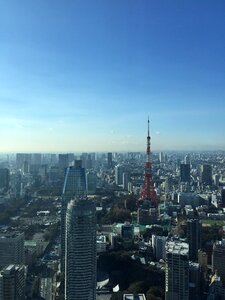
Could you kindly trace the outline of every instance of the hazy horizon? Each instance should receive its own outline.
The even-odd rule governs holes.
[[[146,147],[147,119],[149,114],[152,151],[192,151],[225,150],[225,30],[225,4],[223,0],[188,1],[142,0],[85,1],[69,0],[65,2],[48,0],[35,2],[26,0],[21,1],[9,0],[1,3],[0,20],[0,39],[1,43],[0,64],[0,121],[1,153],[32,152],[52,153],[73,152],[108,152],[137,151],[144,152]]]

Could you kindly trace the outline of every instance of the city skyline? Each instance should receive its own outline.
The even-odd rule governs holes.
[[[225,114],[225,61],[224,57],[225,49],[225,3],[221,0],[217,1],[207,0],[203,2],[189,1],[125,1],[77,1],[41,1],[37,2],[8,0],[2,3],[0,15],[0,39],[1,43],[0,64],[0,129],[1,143],[0,152],[73,152],[104,151],[146,151],[147,119],[149,114],[150,122],[151,145],[152,151],[179,150],[224,150]]]

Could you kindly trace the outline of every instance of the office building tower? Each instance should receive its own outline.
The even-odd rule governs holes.
[[[61,220],[61,270],[63,274],[65,271],[65,224],[66,212],[67,206],[71,199],[75,197],[82,197],[86,195],[86,182],[85,169],[81,167],[82,162],[82,160],[75,161],[75,166],[68,167],[66,170],[65,174],[63,190],[62,197]]]
[[[42,154],[40,153],[36,153],[32,154],[32,164],[39,165],[43,164],[42,163]]]
[[[121,230],[122,244],[123,248],[128,250],[128,249],[132,248],[134,241],[134,228],[133,224],[128,223],[130,222],[126,222],[121,226]]]
[[[60,169],[64,171],[66,167],[67,168],[69,165],[69,155],[67,154],[59,154],[58,157],[58,165]]]
[[[213,180],[214,186],[215,184],[218,188],[219,187],[220,181],[220,175],[218,174],[214,174],[213,176]]]
[[[128,184],[130,180],[130,174],[128,172],[124,172],[123,175],[123,189],[127,191],[128,189]]]
[[[110,151],[107,155],[107,166],[108,168],[112,168],[113,166],[112,154]]]
[[[212,166],[208,164],[205,164],[201,166],[201,182],[205,185],[212,185]]]
[[[13,231],[15,232],[0,233],[0,268],[2,268],[10,264],[24,264],[24,233]]]
[[[96,209],[94,203],[84,198],[77,198],[70,201],[67,208],[66,219],[66,234],[65,265],[65,300],[96,300],[96,259],[97,255],[96,248]]]
[[[87,190],[87,194],[92,195],[94,195],[96,192],[97,181],[97,177],[95,173],[93,172],[88,172],[86,175],[86,182]]]
[[[26,160],[23,164],[22,170],[24,174],[28,174],[30,171],[30,165]]]
[[[165,192],[168,193],[172,191],[173,189],[173,181],[172,177],[167,176],[165,179],[164,188],[165,186]]]
[[[183,182],[188,182],[189,184],[190,180],[190,164],[180,164],[180,181]]]
[[[5,168],[1,168],[0,171],[0,191],[2,191],[7,192],[9,189],[9,177],[10,179],[9,169]]]
[[[170,241],[166,243],[166,259],[165,282],[165,300],[188,300],[189,298],[189,247],[187,243],[176,241]]]
[[[166,246],[167,237],[163,236],[152,235],[152,246],[154,255],[157,260],[164,259],[165,261],[166,254],[166,250],[165,246]]]
[[[201,235],[202,237],[201,231],[202,227],[201,222],[197,219],[191,219],[187,220],[187,241],[189,245],[189,256],[190,260],[197,261],[198,257],[198,250],[201,249]]]
[[[225,189],[224,187],[221,191],[221,197],[222,207],[225,208]]]
[[[24,162],[27,161],[30,165],[31,161],[31,154],[27,153],[17,153],[16,156],[16,163],[17,169],[22,169]]]
[[[221,278],[221,279],[224,285],[225,283],[225,239],[221,240],[223,241],[218,241],[214,243],[213,247],[212,260],[212,271]]]
[[[0,299],[3,300],[24,300],[25,298],[25,267],[22,265],[13,265],[13,264],[4,268],[0,273]]]
[[[75,156],[74,158],[74,153],[68,153],[68,161],[69,165],[72,165],[74,162]]]
[[[196,263],[189,261],[189,299],[195,300],[199,300],[200,298],[200,267],[198,263]]]
[[[160,152],[159,155],[159,159],[160,163],[164,163],[165,161],[165,156],[163,152]]]
[[[124,167],[120,165],[116,165],[118,166],[115,166],[115,181],[117,185],[122,185],[123,183],[123,179]]]

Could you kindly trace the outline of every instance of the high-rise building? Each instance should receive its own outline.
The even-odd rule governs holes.
[[[110,151],[107,155],[107,164],[108,168],[112,168],[113,166],[112,154]]]
[[[214,243],[213,247],[212,260],[212,271],[218,275],[221,279],[224,284],[225,284],[225,239],[221,240],[223,241],[218,241]]]
[[[0,273],[0,299],[3,300],[24,300],[25,298],[25,267],[22,265],[13,265],[13,264],[4,268]]]
[[[224,187],[221,191],[221,197],[222,207],[225,208],[225,189]]]
[[[166,254],[166,250],[165,245],[166,245],[167,237],[163,236],[152,235],[152,242],[153,252],[157,260],[164,259],[165,259]]]
[[[42,154],[40,153],[36,153],[32,154],[32,164],[39,165],[41,165],[42,161]]]
[[[180,164],[180,181],[183,182],[190,182],[190,164]]]
[[[130,180],[130,174],[128,172],[124,172],[123,175],[123,188],[124,190],[128,190],[128,184]]]
[[[187,243],[176,241],[170,241],[166,243],[166,259],[165,282],[165,300],[189,300],[189,254],[188,256],[189,251],[189,247]]]
[[[58,157],[58,165],[61,170],[63,170],[69,166],[69,155],[67,154],[59,154]]]
[[[201,167],[201,182],[206,185],[212,185],[212,166],[208,164],[203,164]]]
[[[63,190],[62,197],[61,220],[61,270],[63,274],[65,271],[65,226],[66,212],[67,206],[71,199],[75,197],[82,197],[86,195],[86,182],[85,169],[81,167],[82,162],[81,160],[77,160],[76,162],[75,160],[75,166],[68,167],[66,170],[65,174]]]
[[[24,264],[24,233],[16,232],[10,232],[6,233],[0,233],[0,267],[2,268],[10,264]]]
[[[86,175],[86,182],[87,190],[87,194],[92,195],[96,193],[97,179],[97,177],[95,173],[93,172],[88,172]]]
[[[118,165],[116,166],[115,167],[115,181],[117,185],[122,185],[123,183],[123,179],[124,167],[122,165]]]
[[[160,152],[159,155],[159,159],[160,163],[164,163],[165,161],[165,156],[163,152]]]
[[[9,173],[9,169],[5,168],[1,168],[0,171],[0,190],[2,190],[6,192],[9,190],[9,177],[10,177]]]
[[[77,198],[70,201],[67,208],[66,219],[66,237],[65,260],[65,300],[96,300],[96,232],[96,209],[94,203],[84,198]]]
[[[201,236],[202,236],[201,232],[202,226],[199,220],[197,219],[188,219],[187,222],[187,241],[189,245],[189,258],[194,261],[197,261],[198,257],[198,251],[201,247]]]
[[[31,161],[31,154],[27,153],[17,153],[16,156],[16,165],[18,169],[22,169],[24,162],[27,161],[30,165]]]
[[[200,299],[200,267],[198,263],[195,263],[191,261],[189,261],[189,299],[196,300]]]

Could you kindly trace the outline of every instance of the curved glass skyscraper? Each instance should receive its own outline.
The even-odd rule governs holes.
[[[82,162],[80,161],[75,161],[75,166],[72,166],[65,169],[65,176],[62,197],[61,219],[61,271],[64,276],[65,272],[65,240],[66,222],[65,224],[67,206],[70,201],[76,197],[84,197],[86,194],[86,181],[85,170],[86,169],[82,168]]]
[[[69,202],[66,215],[66,232],[65,255],[65,300],[96,300],[96,209],[94,203],[93,203],[85,198],[77,198]]]

